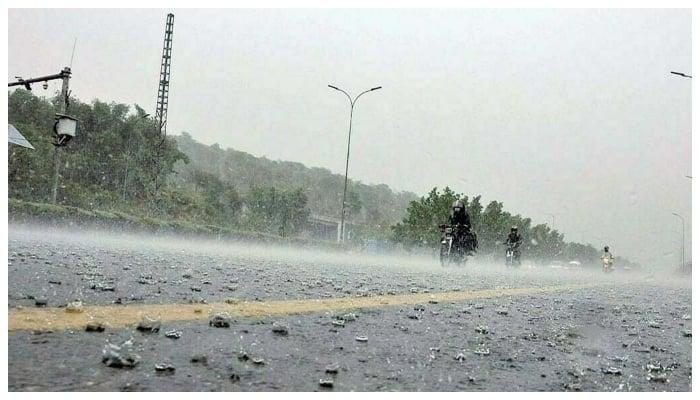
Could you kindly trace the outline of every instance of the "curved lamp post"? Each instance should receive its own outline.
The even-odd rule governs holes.
[[[350,143],[352,128],[352,121],[354,106],[357,101],[363,94],[383,88],[380,86],[374,87],[370,89],[366,90],[359,94],[353,99],[347,92],[335,86],[329,84],[328,87],[343,93],[348,99],[350,103],[350,116],[347,151],[346,159],[345,178],[343,196],[340,228],[338,242],[345,242],[345,218],[346,198],[348,178],[348,172],[350,149]]]
[[[682,223],[682,230],[681,257],[681,269],[683,269],[685,265],[684,253],[685,245],[685,225],[684,218],[680,215],[674,212],[672,214],[680,219]]]

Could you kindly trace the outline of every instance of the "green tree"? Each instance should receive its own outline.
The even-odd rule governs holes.
[[[307,202],[306,196],[300,188],[295,190],[283,192],[280,198],[280,203],[278,220],[279,226],[278,231],[280,236],[288,236],[296,234],[300,232],[305,228],[310,212],[306,206]]]
[[[220,198],[221,203],[223,207],[223,217],[227,224],[231,226],[237,226],[239,215],[243,205],[243,202],[237,190],[232,186],[230,186],[225,189]]]
[[[562,234],[544,224],[532,226],[531,219],[512,214],[504,210],[503,202],[492,201],[484,208],[481,204],[481,195],[470,198],[456,193],[448,187],[441,192],[434,188],[425,196],[409,204],[406,217],[399,223],[392,227],[394,241],[407,248],[436,246],[441,234],[437,226],[447,221],[451,203],[459,198],[464,201],[479,242],[478,255],[500,259],[504,250],[503,244],[512,225],[517,226],[523,239],[523,254],[525,258],[540,262],[548,262],[555,259],[568,260],[579,258],[581,262],[590,260],[592,256],[591,248],[586,246],[566,243]]]
[[[247,212],[246,223],[248,227],[258,231],[262,231],[277,234],[281,236],[289,236],[300,232],[306,225],[310,212],[306,205],[307,199],[302,189],[286,190],[280,190],[273,187],[254,187],[246,199]]]
[[[437,188],[433,188],[427,195],[422,197],[418,200],[410,202],[405,216],[402,221],[392,227],[394,234],[394,240],[409,249],[416,247],[427,246],[433,246],[437,244],[441,234],[439,225],[447,222],[449,217],[450,205],[456,200],[463,197],[453,191],[447,186],[442,192],[438,192]]]
[[[151,183],[147,173],[149,169],[164,177],[172,173],[174,164],[179,161],[187,162],[187,157],[177,149],[177,145],[173,138],[166,138],[161,147],[164,162],[155,170],[153,166],[154,143],[160,140],[155,132],[152,121],[144,118],[144,111],[136,106],[136,113],[130,113],[130,107],[123,104],[107,103],[96,100],[89,105],[71,97],[68,112],[79,119],[77,135],[66,147],[61,148],[61,178],[58,194],[58,203],[88,208],[124,208],[126,203],[131,203],[134,209],[143,209],[144,201]],[[53,173],[53,154],[52,135],[56,98],[49,100],[37,97],[25,90],[19,89],[8,93],[8,110],[9,122],[15,125],[35,146],[36,150],[23,151],[13,145],[8,158],[10,196],[36,201],[48,201]]]

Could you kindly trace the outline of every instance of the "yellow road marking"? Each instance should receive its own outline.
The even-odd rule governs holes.
[[[144,304],[122,305],[103,305],[85,306],[82,313],[67,312],[65,308],[28,308],[10,309],[8,316],[8,330],[58,330],[83,328],[91,321],[104,323],[108,327],[117,328],[135,325],[146,316],[165,322],[204,320],[209,319],[212,313],[225,311],[234,316],[251,317],[368,308],[423,303],[433,300],[440,302],[461,301],[475,299],[548,293],[560,291],[583,289],[594,285],[560,285],[556,286],[471,290],[431,293],[384,295],[361,297],[349,297],[314,299],[259,301],[243,301],[233,304],[225,303],[199,304]]]

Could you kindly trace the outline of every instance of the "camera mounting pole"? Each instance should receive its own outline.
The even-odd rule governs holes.
[[[7,87],[18,86],[24,86],[26,90],[32,91],[31,84],[41,82],[47,83],[49,81],[59,79],[69,78],[71,74],[70,67],[66,67],[57,74],[40,77],[27,79],[23,79],[22,77],[16,76],[17,81],[9,83]]]
[[[24,86],[27,90],[31,91],[31,84],[39,82],[43,82],[46,90],[49,81],[52,80],[62,79],[62,85],[58,108],[57,119],[68,118],[66,114],[68,106],[69,96],[69,82],[71,75],[71,67],[64,67],[58,74],[50,75],[36,78],[24,79],[20,77],[16,77],[18,81],[9,83],[7,87],[18,86]],[[57,197],[58,182],[60,176],[59,172],[61,159],[60,147],[65,146],[72,135],[61,135],[54,131],[55,140],[53,145],[55,146],[53,159],[54,165],[53,178],[51,194],[51,203],[55,205]]]

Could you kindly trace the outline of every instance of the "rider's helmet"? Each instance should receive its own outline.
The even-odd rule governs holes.
[[[465,206],[463,201],[459,200],[455,200],[452,204],[451,208],[451,212],[453,215],[463,213],[465,210]]]
[[[513,225],[510,230],[512,231],[510,232],[517,233],[518,229],[519,228],[515,225]]]
[[[604,246],[604,251],[607,252],[609,251],[609,246]]]

